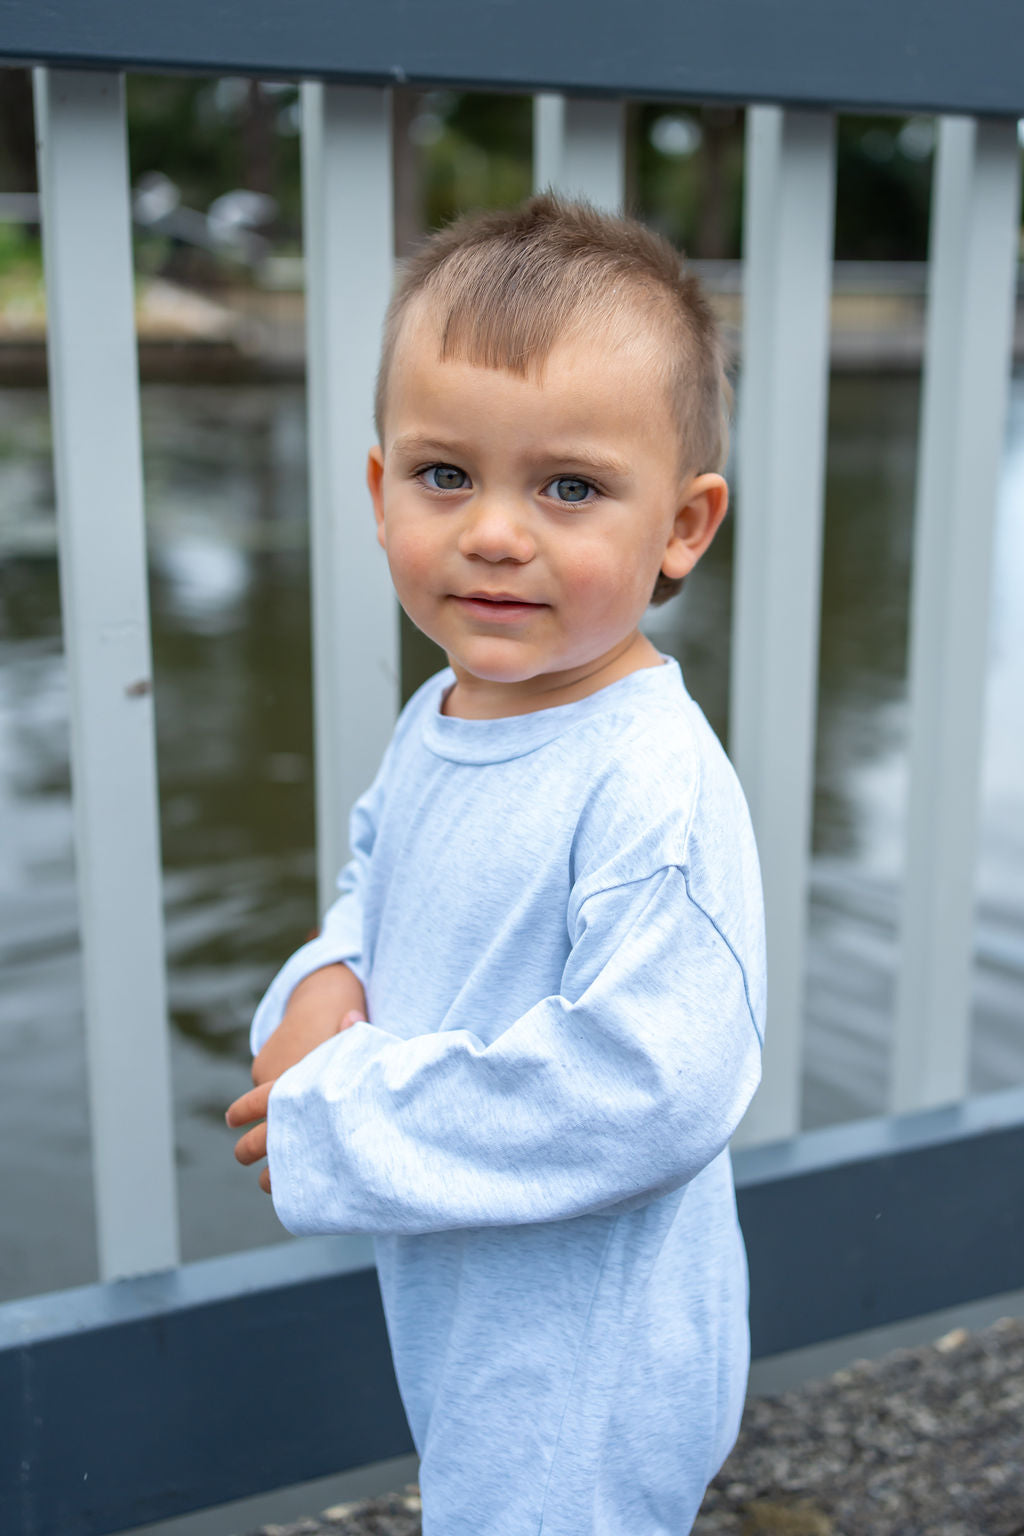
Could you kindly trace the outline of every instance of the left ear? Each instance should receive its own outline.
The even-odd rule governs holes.
[[[705,473],[691,479],[683,490],[684,501],[679,507],[661,566],[662,573],[671,580],[678,580],[688,575],[711,543],[727,511],[729,496],[727,483],[719,473]]]
[[[377,539],[382,548],[387,548],[384,527],[383,485],[384,463],[383,451],[380,445],[373,445],[368,453],[367,468],[367,483],[373,506],[377,527]]]

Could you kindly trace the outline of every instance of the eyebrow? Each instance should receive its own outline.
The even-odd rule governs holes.
[[[598,454],[587,448],[577,448],[569,445],[557,448],[545,455],[546,460],[585,471],[589,471],[599,477],[604,477],[625,479],[630,477],[629,467],[622,461],[611,455]]]
[[[393,445],[393,452],[415,456],[426,455],[461,457],[468,451],[468,446],[455,441],[445,442],[413,434],[409,434],[395,439]]]
[[[613,456],[595,453],[591,448],[579,448],[569,444],[546,448],[538,458],[547,466],[565,466],[600,477],[629,478],[630,472],[627,464]],[[433,455],[443,458],[461,459],[471,452],[470,447],[455,440],[445,441],[410,434],[394,440],[393,451],[399,454],[414,456]]]

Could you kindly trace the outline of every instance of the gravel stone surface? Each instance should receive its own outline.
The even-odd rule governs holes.
[[[736,1448],[708,1490],[692,1536],[1024,1536],[1024,1320],[1004,1319],[981,1333],[952,1332],[930,1346],[899,1350],[877,1361],[861,1361],[827,1379],[772,1397],[749,1399]],[[282,1526],[265,1526],[250,1536],[421,1536],[419,1489],[409,1484],[403,1493],[331,1508],[318,1517]]]

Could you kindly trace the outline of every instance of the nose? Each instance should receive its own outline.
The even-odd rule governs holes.
[[[535,554],[535,543],[526,521],[508,501],[499,497],[474,497],[466,508],[458,542],[459,551],[465,558],[479,558],[493,563],[509,560],[519,563],[527,563]]]

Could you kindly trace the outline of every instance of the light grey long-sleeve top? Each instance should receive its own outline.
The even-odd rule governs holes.
[[[427,682],[404,709],[376,780],[352,814],[352,855],[319,936],[294,954],[272,982],[252,1024],[254,1052],[277,1026],[294,985],[318,966],[343,959],[364,982],[370,1019],[325,1042],[275,1083],[268,1108],[269,1160],[275,1208],[289,1231],[372,1233],[399,1388],[419,1455],[425,1536],[683,1536],[737,1433],[748,1369],[747,1277],[727,1144],[759,1080],[765,985],[763,917],[758,863],[745,802],[730,764],[671,660],[572,704],[495,721],[441,715],[448,670]]]

